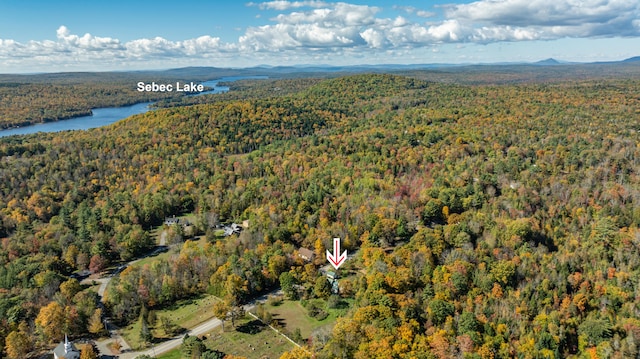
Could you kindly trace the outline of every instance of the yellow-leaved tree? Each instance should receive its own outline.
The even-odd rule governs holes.
[[[35,321],[36,326],[41,332],[45,341],[54,341],[61,340],[63,335],[63,331],[65,324],[65,318],[62,306],[56,302],[51,302],[46,307],[42,307]]]
[[[5,340],[5,344],[6,352],[9,358],[13,359],[17,359],[24,358],[29,351],[31,347],[31,342],[27,334],[21,330],[13,331],[7,336]]]
[[[99,357],[98,356],[93,346],[89,345],[85,345],[81,350],[80,357],[80,359],[96,359]]]
[[[290,351],[286,352],[281,355],[280,359],[311,359],[312,357],[310,353],[305,350],[305,349],[300,347],[296,347],[296,348]]]

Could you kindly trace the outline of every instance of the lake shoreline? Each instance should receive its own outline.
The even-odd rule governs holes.
[[[42,132],[46,133],[53,132],[58,132],[70,130],[86,130],[106,126],[137,114],[145,113],[160,108],[154,106],[158,101],[139,102],[127,105],[103,107],[95,108],[91,109],[89,115],[81,115],[68,117],[60,119],[38,122],[32,122],[27,125],[21,126],[16,126],[0,129],[0,139],[5,137],[34,134]],[[187,95],[188,96],[196,96],[228,92],[230,87],[217,85],[221,82],[230,83],[239,80],[257,78],[252,76],[234,76],[232,77],[225,77],[215,80],[210,80],[200,83],[211,89],[200,93]]]

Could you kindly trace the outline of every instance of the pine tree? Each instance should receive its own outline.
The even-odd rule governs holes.
[[[144,343],[148,344],[152,342],[153,338],[153,336],[150,330],[146,316],[146,310],[142,310],[141,312],[140,319],[141,322],[140,337]]]

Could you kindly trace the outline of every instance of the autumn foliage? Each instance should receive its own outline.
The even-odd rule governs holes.
[[[3,238],[0,256],[0,317],[7,319],[0,324],[8,354],[22,351],[20,320],[35,324],[25,335],[50,343],[61,339],[62,330],[97,331],[95,299],[65,283],[72,271],[88,268],[95,272],[146,253],[153,244],[148,231],[172,214],[195,213],[197,232],[209,240],[205,246],[186,240],[165,260],[127,268],[114,278],[105,296],[109,315],[124,324],[137,319],[142,307],[157,308],[206,292],[221,296],[229,307],[217,307],[219,315],[284,282],[291,297],[312,298],[330,296],[317,269],[333,237],[341,237],[343,246],[356,256],[349,260],[350,274],[342,294],[354,303],[327,336],[312,334],[307,348],[317,358],[512,358],[604,356],[623,358],[639,355],[640,322],[637,318],[640,232],[639,130],[640,81],[635,78],[493,85],[428,82],[401,76],[368,74],[311,82],[286,95],[227,101],[158,110],[91,131],[0,139],[0,234]],[[250,220],[250,228],[237,235],[221,238],[214,233],[212,217],[222,221]],[[296,254],[301,246],[316,252],[316,263],[304,263]]]

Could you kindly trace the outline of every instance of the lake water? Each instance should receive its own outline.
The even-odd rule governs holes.
[[[56,132],[68,130],[85,130],[108,125],[131,116],[149,111],[149,106],[153,102],[139,103],[131,106],[117,107],[97,108],[92,110],[92,115],[79,117],[51,122],[35,124],[18,128],[0,130],[0,137],[16,135],[30,134],[40,132]],[[229,91],[229,87],[223,86],[217,86],[218,82],[231,82],[244,79],[265,79],[265,76],[237,76],[235,77],[226,77],[216,80],[202,82],[203,86],[215,88],[213,90],[201,92],[190,96],[195,96],[207,94],[223,93]]]

